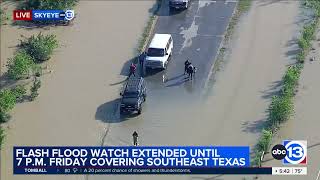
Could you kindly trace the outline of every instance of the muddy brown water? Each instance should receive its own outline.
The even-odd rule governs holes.
[[[131,145],[132,135],[133,130],[139,132],[139,145],[248,145],[253,146],[257,140],[270,98],[265,94],[272,93],[273,84],[281,79],[287,59],[284,55],[286,44],[291,38],[294,20],[297,10],[297,4],[293,2],[287,4],[279,2],[263,5],[265,2],[255,2],[253,9],[243,21],[237,34],[230,59],[216,78],[213,90],[206,97],[192,96],[192,86],[191,82],[172,88],[157,90],[159,86],[163,87],[160,74],[146,79],[151,89],[145,107],[141,116],[120,117],[118,111],[118,95],[121,83],[125,78],[121,72],[126,71],[125,66],[135,54],[132,49],[136,44],[147,19],[148,11],[152,6],[153,2],[147,1],[81,1],[77,9],[79,13],[74,25],[68,29],[64,28],[58,30],[59,37],[64,45],[54,54],[52,66],[54,72],[43,77],[43,86],[40,91],[40,96],[36,102],[19,104],[13,112],[13,118],[8,125],[9,129],[4,148],[1,153],[3,160],[1,165],[2,171],[1,178],[8,180],[15,179],[88,179],[92,180],[109,179],[231,179],[240,179],[239,176],[87,176],[12,176],[12,146],[19,145]],[[25,32],[11,27],[4,32],[17,41],[18,34]]]

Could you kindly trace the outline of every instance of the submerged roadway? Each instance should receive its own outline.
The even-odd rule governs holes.
[[[139,134],[139,145],[206,145],[213,144],[212,137],[206,136],[205,132],[210,131],[214,121],[210,121],[210,112],[200,100],[200,96],[210,72],[229,21],[236,6],[236,1],[213,1],[199,0],[191,1],[191,5],[188,10],[170,12],[167,0],[162,4],[158,14],[158,20],[155,27],[154,33],[163,33],[172,34],[174,43],[172,58],[165,71],[155,72],[150,72],[145,77],[147,82],[148,96],[142,114],[138,116],[120,117],[119,112],[119,102],[116,100],[113,105],[103,109],[107,113],[103,120],[109,124],[102,139],[102,145],[109,146],[127,146],[132,144],[132,132],[136,130]],[[187,81],[183,75],[184,61],[188,58],[197,68],[196,78],[192,81]],[[154,178],[163,179],[165,176],[133,176],[132,179],[152,179]],[[129,176],[108,176],[107,179],[127,179]],[[88,179],[93,179],[98,180],[107,178],[104,176],[89,176]],[[174,179],[185,179],[185,176],[169,176],[165,179],[172,177]]]

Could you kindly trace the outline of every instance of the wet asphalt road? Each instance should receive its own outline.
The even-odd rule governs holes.
[[[173,55],[167,69],[157,73],[149,72],[147,78],[149,91],[165,91],[167,96],[170,94],[174,95],[181,94],[184,96],[191,93],[194,94],[203,88],[208,75],[211,70],[225,31],[236,5],[235,1],[225,0],[212,1],[202,0],[197,0],[195,1],[191,1],[191,5],[188,10],[184,10],[170,11],[168,7],[168,1],[164,1],[158,13],[159,17],[158,21],[155,27],[155,33],[161,33],[172,34],[174,43]],[[187,80],[183,75],[184,65],[184,61],[187,59],[191,60],[192,64],[197,68],[196,77],[192,82]]]

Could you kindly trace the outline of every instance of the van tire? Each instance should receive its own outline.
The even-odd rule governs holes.
[[[142,111],[142,110],[141,106],[138,110],[138,114],[140,115]]]

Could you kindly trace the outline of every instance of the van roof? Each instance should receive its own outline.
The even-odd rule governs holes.
[[[170,34],[155,34],[149,46],[149,48],[165,48],[171,36]]]

